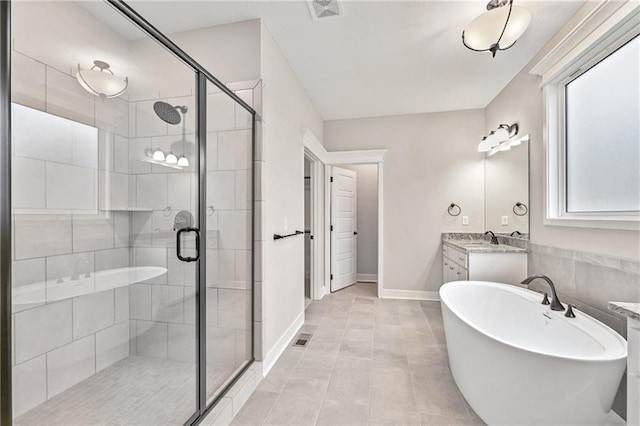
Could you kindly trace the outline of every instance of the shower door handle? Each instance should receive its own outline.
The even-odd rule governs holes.
[[[187,227],[180,229],[177,233],[176,250],[178,259],[184,262],[193,262],[198,260],[200,256],[200,232],[198,228]],[[189,233],[191,232],[195,233],[195,250],[196,254],[195,257],[186,256],[182,256],[182,250],[181,237],[183,233]]]

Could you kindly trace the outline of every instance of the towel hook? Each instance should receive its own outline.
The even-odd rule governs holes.
[[[451,203],[448,208],[447,210],[449,215],[453,216],[457,216],[460,215],[461,211],[461,207],[458,205],[454,203]],[[457,207],[457,213],[453,213],[453,210],[454,212]]]
[[[513,207],[513,213],[517,216],[525,216],[528,212],[528,208],[525,204],[517,201]],[[521,212],[516,211],[517,209],[521,211]]]

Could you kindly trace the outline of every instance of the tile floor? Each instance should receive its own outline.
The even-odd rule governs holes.
[[[439,303],[403,300],[377,299],[375,295],[375,285],[361,283],[313,302],[306,310],[306,320],[302,332],[314,333],[306,348],[289,347],[233,421],[234,425],[358,425],[373,424],[480,425],[484,424],[467,404],[454,382],[449,370]]]

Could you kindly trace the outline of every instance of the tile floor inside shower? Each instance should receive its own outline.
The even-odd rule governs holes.
[[[377,299],[375,284],[359,283],[346,289],[326,296],[321,300],[312,302],[306,311],[305,324],[301,332],[314,334],[305,348],[289,346],[231,424],[240,425],[485,425],[465,401],[457,387],[449,370],[445,339],[439,302],[407,300]],[[611,411],[609,426],[626,424],[621,418]]]

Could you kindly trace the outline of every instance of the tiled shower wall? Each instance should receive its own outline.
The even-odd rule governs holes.
[[[14,411],[18,415],[56,395],[128,355],[129,349],[129,293],[126,287],[55,301],[47,293],[47,286],[61,281],[70,282],[75,275],[81,277],[103,270],[130,266],[129,213],[102,210],[125,205],[128,182],[128,163],[118,160],[128,156],[128,104],[121,99],[101,100],[84,91],[70,74],[55,69],[14,51],[13,56],[13,102],[21,105],[14,107],[13,173],[14,243],[13,279],[14,293],[31,288],[31,303],[14,305],[13,321]],[[42,124],[49,117],[36,111],[44,111],[88,126],[74,126],[82,130],[64,138]]]
[[[191,92],[165,100],[172,104],[188,106],[185,146],[181,142],[182,127],[164,124],[152,111],[153,99],[128,101],[122,98],[102,100],[83,90],[70,72],[63,72],[13,51],[13,102],[90,126],[98,136],[75,144],[57,140],[67,148],[53,147],[45,129],[39,144],[27,146],[20,139],[21,129],[14,129],[14,238],[13,286],[37,285],[42,294],[42,302],[14,306],[14,404],[16,417],[130,354],[195,363],[195,266],[176,260],[173,221],[176,213],[184,209],[193,213],[195,203],[194,144],[195,106]],[[207,239],[209,364],[227,375],[240,361],[250,357],[250,345],[251,116],[223,94],[212,91],[208,96],[207,197]],[[59,301],[46,301],[46,281],[68,280],[78,272],[83,274],[129,266],[160,266],[168,268],[168,273],[143,283]],[[153,147],[188,155],[191,166],[183,172],[147,162]],[[259,85],[254,82],[235,85],[236,93],[249,104],[259,106]]]

